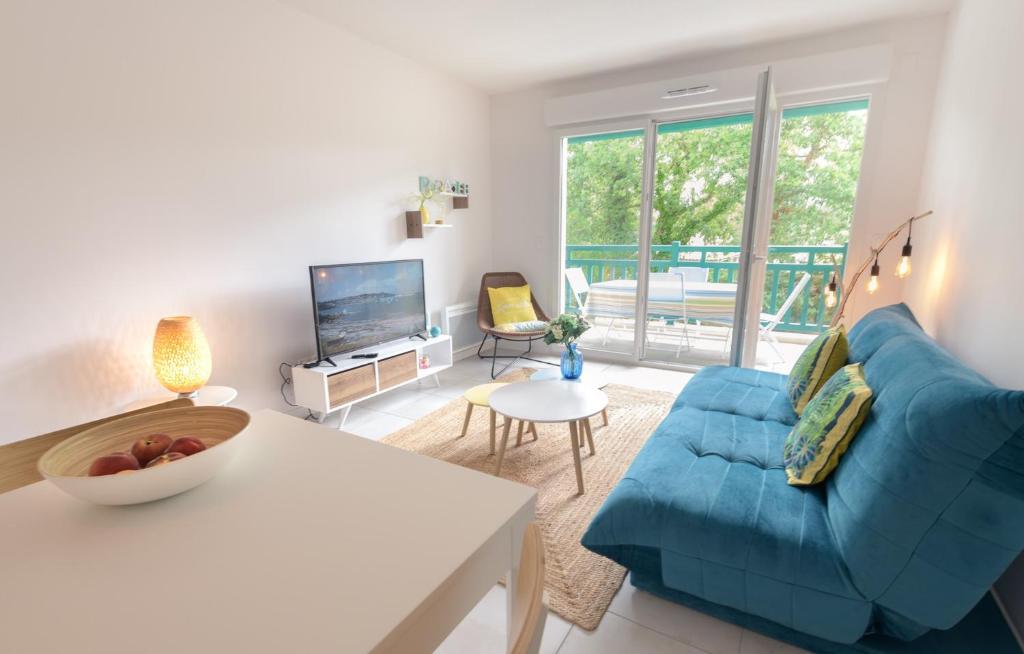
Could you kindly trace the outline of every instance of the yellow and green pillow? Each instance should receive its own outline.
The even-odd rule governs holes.
[[[846,365],[848,353],[848,344],[844,327],[840,325],[825,332],[811,342],[797,360],[789,376],[787,384],[787,392],[796,414],[801,415],[808,403],[836,371]]]
[[[873,400],[873,394],[864,377],[863,366],[858,363],[845,366],[835,373],[807,405],[802,416],[785,440],[783,455],[789,485],[803,486],[817,484],[825,480],[838,464],[839,460],[868,416]]]
[[[500,287],[487,289],[490,302],[493,321],[495,325],[503,325],[533,321],[537,321],[537,316],[532,303],[530,286],[528,284],[517,287]]]

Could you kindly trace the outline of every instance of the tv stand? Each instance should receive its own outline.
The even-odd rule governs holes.
[[[375,359],[357,358],[340,359],[336,362],[326,359],[308,368],[302,365],[291,368],[296,403],[316,413],[318,421],[322,423],[330,413],[340,412],[339,429],[343,428],[352,406],[359,402],[396,388],[433,377],[435,383],[440,386],[437,374],[451,367],[453,363],[452,341],[448,334],[416,341],[408,339],[383,344],[350,353],[350,355],[377,353]],[[419,368],[419,361],[422,356],[430,357],[430,366],[424,369]]]
[[[418,333],[408,337],[410,340],[418,338],[424,341],[426,341],[429,339],[421,333]]]

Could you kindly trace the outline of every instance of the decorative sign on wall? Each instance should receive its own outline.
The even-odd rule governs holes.
[[[454,195],[468,195],[470,191],[469,184],[457,180],[445,179],[436,179],[432,180],[425,176],[419,176],[419,188],[421,193],[429,191]]]

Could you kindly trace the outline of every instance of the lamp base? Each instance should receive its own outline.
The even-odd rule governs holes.
[[[178,399],[194,399],[198,397],[198,390],[187,393],[180,393],[177,395]]]

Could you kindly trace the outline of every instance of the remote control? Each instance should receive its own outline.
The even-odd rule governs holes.
[[[351,359],[370,359],[377,358],[378,354],[376,353],[370,353],[366,354],[360,354],[352,355]]]

